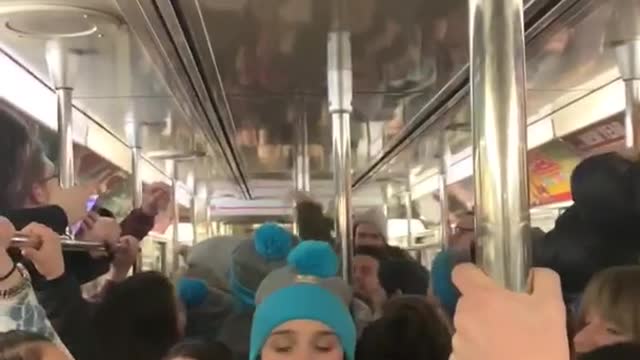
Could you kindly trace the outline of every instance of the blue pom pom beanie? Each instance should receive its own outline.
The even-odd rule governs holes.
[[[257,307],[253,320],[251,335],[250,360],[259,358],[262,347],[274,329],[290,320],[310,320],[320,322],[332,330],[337,335],[348,360],[353,360],[356,346],[356,328],[349,309],[352,298],[351,288],[345,282],[336,276],[338,269],[338,258],[330,245],[325,242],[309,240],[302,242],[291,251],[287,259],[287,266],[273,271],[263,280],[255,296]]]
[[[205,282],[201,280],[183,277],[178,281],[177,286],[178,294],[180,299],[188,310],[189,309],[199,306],[204,303],[209,292],[209,290]]]
[[[431,285],[433,289],[433,293],[439,300],[446,312],[452,317],[454,316],[456,306],[460,295],[452,280],[452,272],[455,265],[453,256],[450,250],[444,250],[437,254],[432,261],[431,278]]]
[[[341,299],[324,288],[311,283],[298,283],[278,290],[270,295],[257,307],[253,318],[250,341],[250,360],[257,360],[260,356],[262,348],[273,330],[286,322],[294,320],[310,320],[320,322],[332,330],[339,339],[347,360],[354,360],[357,334],[354,323],[348,308]]]
[[[265,223],[256,230],[252,239],[248,239],[240,242],[233,252],[228,275],[229,286],[238,306],[241,310],[252,309],[255,305],[255,292],[262,281],[272,270],[280,268],[286,265],[286,259],[293,244],[293,237],[291,233],[275,223]]]

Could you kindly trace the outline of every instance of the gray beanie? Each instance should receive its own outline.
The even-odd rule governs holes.
[[[373,207],[362,213],[356,214],[354,221],[354,231],[357,227],[357,226],[364,223],[369,224],[374,226],[386,242],[388,240],[387,219],[384,213],[381,208]]]
[[[231,257],[234,250],[241,242],[243,238],[238,236],[219,236],[198,243],[194,245],[189,253],[187,260],[187,264],[188,268],[186,272],[188,276],[199,278],[206,281],[209,286],[224,291],[230,291],[228,280],[228,271],[231,265]]]
[[[229,271],[229,282],[232,294],[242,305],[255,306],[255,293],[263,279],[272,271],[286,265],[286,258],[293,245],[294,239],[291,233],[275,223],[265,223],[255,231],[252,239],[247,239],[240,242],[231,255],[231,265]]]
[[[349,307],[353,297],[352,290],[344,280],[336,276],[338,268],[338,257],[327,242],[319,241],[309,240],[302,242],[292,250],[287,259],[287,265],[271,272],[262,282],[256,292],[255,299],[256,304],[259,304],[268,296],[278,290],[300,282],[305,282],[304,278],[312,274],[316,285],[325,289],[337,296]]]

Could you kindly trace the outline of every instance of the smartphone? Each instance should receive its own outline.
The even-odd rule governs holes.
[[[99,195],[92,195],[87,201],[86,206],[86,210],[87,212],[91,212],[96,210],[100,207],[99,200]],[[72,234],[77,235],[78,235],[78,231],[80,230],[82,224],[82,220],[77,223],[71,226],[71,230]]]

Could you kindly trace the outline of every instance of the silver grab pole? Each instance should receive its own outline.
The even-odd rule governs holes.
[[[306,108],[303,100],[301,107],[300,105],[301,114],[297,114],[295,121],[295,136],[296,140],[294,150],[294,186],[297,192],[310,192],[310,172],[309,161],[308,138],[308,128],[306,114]],[[293,232],[299,236],[299,229],[298,212],[296,208],[295,217],[293,224]]]
[[[132,204],[135,209],[142,207],[143,189],[143,183],[141,173],[141,157],[142,151],[141,147],[135,146],[131,148],[132,174],[132,179],[133,183],[132,190]]]
[[[77,64],[74,57],[64,45],[61,41],[51,40],[46,43],[45,55],[50,75],[52,80],[57,97],[57,113],[59,144],[58,152],[59,172],[60,184],[62,188],[69,188],[75,185],[75,176],[73,142],[73,136],[72,97],[75,74],[77,70]]]
[[[178,162],[175,160],[165,160],[169,162],[169,167],[171,170],[172,179],[171,183],[173,203],[173,212],[172,231],[173,229],[171,252],[172,250],[170,273],[173,274],[178,270],[179,266],[179,259],[176,255],[176,251],[180,245],[179,239],[180,207],[178,201]]]
[[[211,198],[208,196],[206,200],[205,207],[205,211],[206,225],[207,223],[206,230],[207,238],[210,238],[216,235],[213,228],[212,215],[211,207],[210,202],[211,204]]]
[[[344,29],[344,19],[346,12],[344,1],[334,1],[335,18],[332,31],[328,35],[327,57],[328,97],[329,112],[332,119],[333,161],[335,196],[335,225],[336,239],[341,242],[342,275],[346,282],[351,283],[351,268],[354,246],[353,241],[351,193],[352,189],[350,116],[352,111],[352,70],[350,33]]]
[[[440,201],[440,241],[442,249],[444,250],[448,248],[448,243],[450,236],[449,209],[449,205],[447,189],[448,180],[447,176],[448,172],[448,166],[449,152],[446,134],[446,129],[441,132],[439,143],[439,179],[438,177],[439,182],[438,189]]]
[[[68,251],[106,251],[104,243],[98,242],[79,241],[73,240],[67,236],[61,236],[60,239],[63,250]],[[22,248],[32,246],[33,243],[31,238],[27,235],[18,233],[11,237],[10,247],[17,248]]]
[[[625,144],[628,149],[640,150],[640,24],[636,21],[640,15],[640,3],[635,0],[616,0],[613,13],[607,30],[607,45],[613,48],[621,76],[625,84],[625,97],[626,101],[625,112]]]
[[[528,291],[528,276],[531,265],[530,252],[530,240],[529,199],[528,195],[525,96],[525,50],[522,0],[469,0],[470,9],[469,16],[471,71],[470,77],[476,212],[475,216],[479,264],[491,278],[512,291]]]
[[[303,114],[296,118],[296,143],[295,166],[295,182],[296,190],[306,192],[310,191],[310,175],[309,160],[308,137],[308,127],[305,109],[303,106]]]

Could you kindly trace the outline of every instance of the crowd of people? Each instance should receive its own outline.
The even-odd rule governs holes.
[[[585,159],[573,173],[572,182],[575,204],[558,218],[556,228],[547,234],[532,235],[534,265],[530,293],[514,293],[501,288],[472,263],[475,258],[473,211],[458,218],[447,247],[435,259],[428,270],[402,249],[388,244],[385,216],[376,208],[355,216],[353,232],[355,251],[351,266],[352,284],[338,276],[343,265],[336,245],[340,239],[331,238],[331,221],[323,216],[321,206],[308,199],[298,200],[299,236],[276,223],[263,223],[250,236],[213,238],[194,245],[186,256],[186,267],[172,277],[158,272],[133,271],[141,242],[154,225],[154,219],[171,201],[170,189],[161,183],[145,186],[142,204],[119,223],[107,208],[86,209],[87,200],[96,190],[95,185],[85,184],[62,190],[52,163],[24,125],[20,113],[7,106],[0,106],[0,253],[0,359],[47,360],[161,360],[256,359],[397,360],[407,359],[460,360],[543,359],[548,360],[639,359],[640,347],[640,268],[633,230],[637,210],[632,199],[638,164],[613,153]],[[105,252],[80,252],[63,249],[60,238],[73,226],[78,240],[104,243]],[[29,238],[28,245],[16,249],[10,242],[16,233]]]

